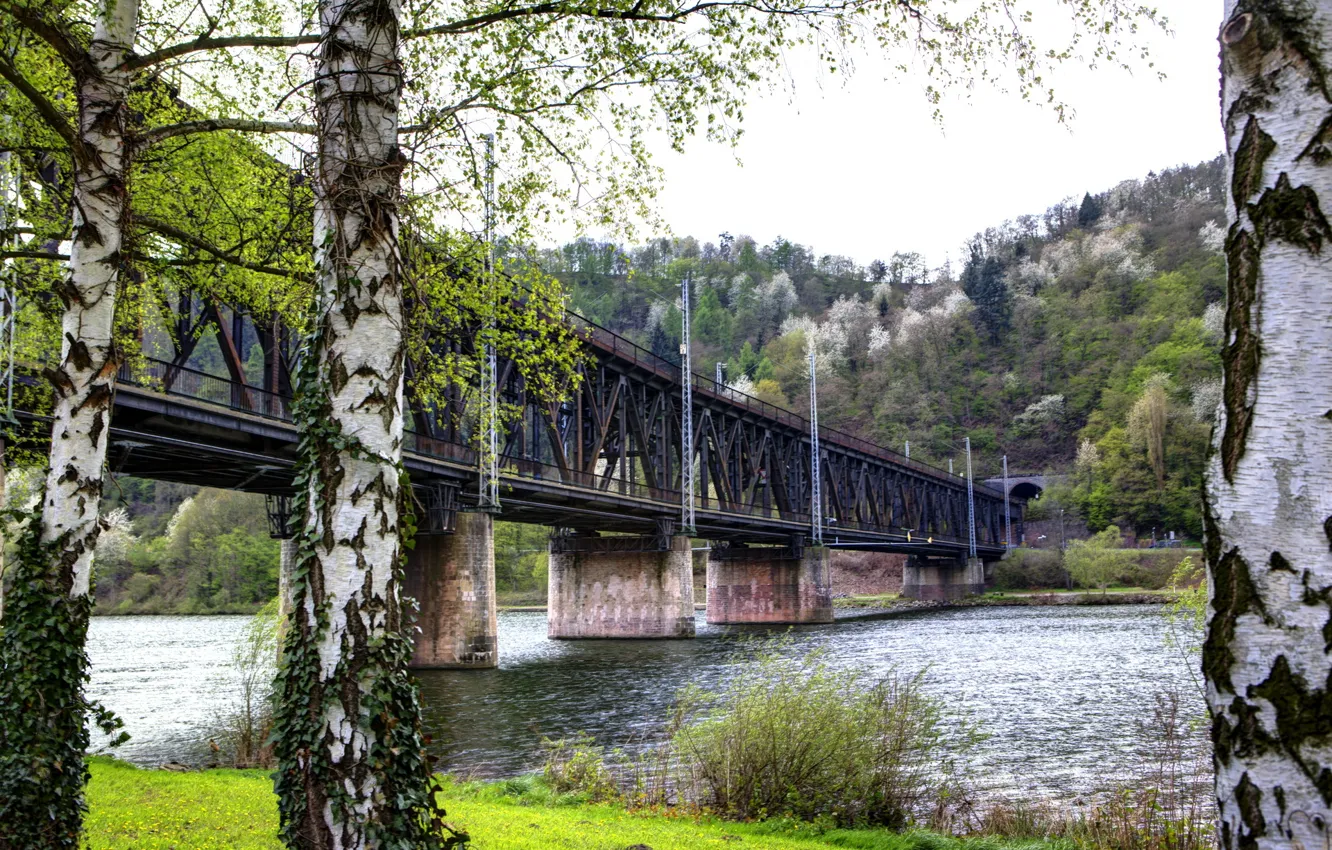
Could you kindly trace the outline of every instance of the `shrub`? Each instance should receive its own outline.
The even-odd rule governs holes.
[[[1063,563],[1062,553],[1058,550],[1030,549],[1013,549],[995,566],[994,585],[1001,589],[1017,590],[1022,589],[1062,588],[1067,586],[1068,576]]]
[[[612,774],[606,765],[602,749],[584,732],[572,740],[562,739],[554,741],[547,739],[541,742],[546,755],[542,773],[545,780],[551,789],[559,793],[578,793],[595,802],[615,799],[621,795]]]
[[[782,644],[769,644],[727,672],[724,687],[713,693],[690,687],[681,694],[669,743],[680,773],[681,795],[696,805],[735,820],[786,817],[845,825],[880,825],[897,829],[923,818],[939,825],[964,798],[946,746],[940,704],[923,693],[921,676],[874,675],[858,669],[834,670],[820,652],[792,658],[781,655]],[[975,740],[969,728],[959,743]]]
[[[232,703],[218,718],[215,748],[230,759],[235,767],[269,767],[273,766],[272,747],[268,740],[273,721],[272,702],[272,683],[277,659],[279,619],[278,600],[273,598],[246,625],[233,648],[231,661],[236,690]]]

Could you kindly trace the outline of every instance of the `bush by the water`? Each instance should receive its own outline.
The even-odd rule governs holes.
[[[755,657],[730,668],[719,691],[688,688],[681,695],[669,743],[681,785],[679,793],[698,806],[724,816],[744,820],[785,817],[840,825],[879,825],[897,828],[921,821],[943,826],[964,797],[953,761],[960,747],[976,739],[973,733],[952,723],[947,742],[941,704],[923,692],[922,677],[834,668],[821,652],[791,657],[780,643],[757,646]]]
[[[1069,585],[1068,560],[1064,553],[1057,549],[1031,549],[1019,548],[1013,550],[994,567],[994,586],[999,589],[1018,590],[1064,588]],[[1113,549],[1114,559],[1108,577],[1108,585],[1160,590],[1170,587],[1172,574],[1183,559],[1191,556],[1198,560],[1198,550],[1166,549],[1153,550]],[[1099,583],[1087,580],[1091,576],[1085,576],[1081,581],[1075,573],[1073,580],[1074,585],[1087,589],[1097,587]]]

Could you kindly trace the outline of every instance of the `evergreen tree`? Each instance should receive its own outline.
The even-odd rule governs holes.
[[[1008,329],[1010,324],[1011,308],[1008,290],[1004,280],[1004,266],[997,257],[985,254],[981,241],[978,237],[970,245],[970,256],[962,274],[961,281],[964,293],[971,299],[976,309],[975,315],[981,327],[992,342],[997,342]]]
[[[1089,193],[1085,193],[1079,209],[1077,220],[1078,226],[1082,228],[1087,228],[1094,224],[1101,216],[1103,211],[1100,202]]]

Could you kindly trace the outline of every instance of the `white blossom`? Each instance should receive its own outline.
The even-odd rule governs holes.
[[[1061,394],[1049,394],[1031,404],[1013,420],[1013,426],[1016,431],[1021,432],[1031,431],[1043,424],[1057,421],[1063,418],[1065,411],[1065,397]]]
[[[868,350],[871,354],[875,354],[881,351],[886,351],[891,346],[892,340],[892,335],[888,329],[880,325],[876,325],[870,329],[868,346]]]
[[[1205,335],[1213,342],[1218,343],[1222,341],[1224,333],[1225,311],[1224,307],[1219,301],[1208,305],[1203,314],[1203,326]]]
[[[1201,381],[1191,386],[1191,409],[1196,422],[1211,422],[1215,420],[1222,399],[1223,381],[1219,379]]]
[[[1213,220],[1209,220],[1198,230],[1198,237],[1204,248],[1210,252],[1218,254],[1222,252],[1226,236],[1225,231]]]
[[[124,508],[118,508],[103,515],[100,519],[102,529],[96,543],[96,558],[104,563],[111,562],[121,562],[126,559],[130,546],[136,541],[128,511]]]
[[[755,391],[755,386],[753,380],[746,375],[742,374],[726,385],[727,392],[732,395],[744,395],[753,396]]]
[[[1079,473],[1087,474],[1094,470],[1101,460],[1099,449],[1090,439],[1084,438],[1079,445],[1075,460],[1075,467]]]

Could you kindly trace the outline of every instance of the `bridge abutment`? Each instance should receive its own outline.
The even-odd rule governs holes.
[[[549,559],[548,637],[554,639],[605,638],[692,638],[695,633],[691,539],[686,535],[671,536],[665,549],[659,537],[600,537],[576,535],[552,538]]]
[[[490,514],[457,512],[454,533],[420,535],[408,556],[403,593],[416,599],[418,606],[417,624],[420,631],[415,637],[411,668],[419,669],[493,668],[498,664],[493,519]]]
[[[908,558],[904,571],[902,597],[925,601],[945,601],[982,593],[985,585],[985,563],[979,558],[942,558],[913,555]]]
[[[715,624],[734,624],[757,623],[786,624],[833,623],[830,558],[830,550],[823,546],[785,547],[732,547],[713,549],[707,565],[707,622]]]

